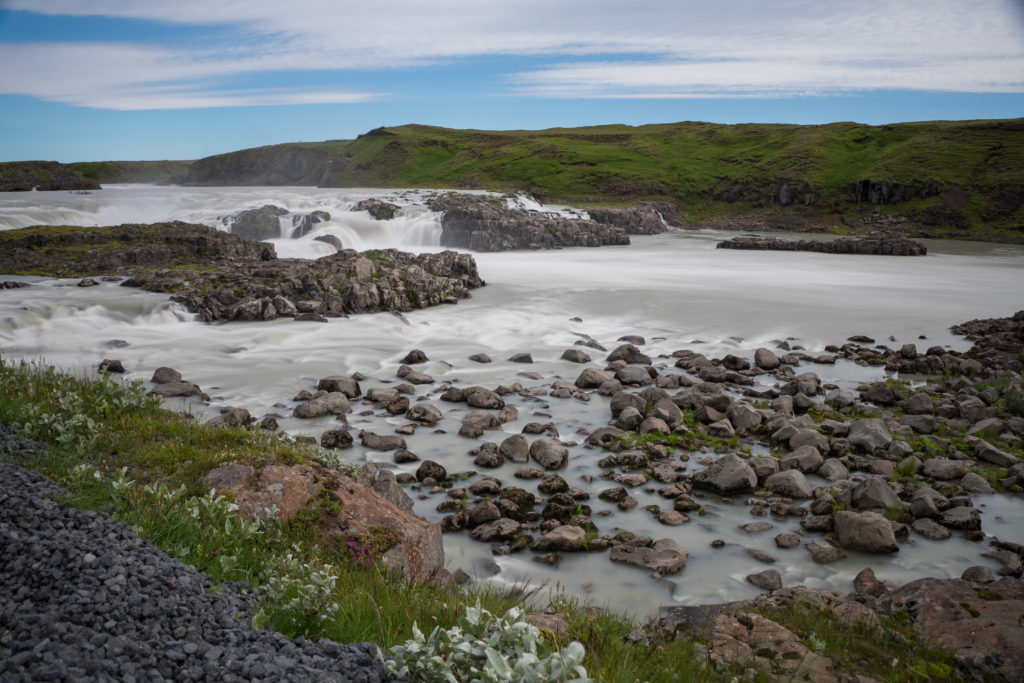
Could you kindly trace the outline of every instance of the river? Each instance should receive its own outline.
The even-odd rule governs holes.
[[[74,280],[31,278],[32,288],[0,290],[0,356],[41,360],[72,371],[92,372],[102,358],[122,359],[130,378],[148,381],[155,367],[172,366],[213,397],[210,405],[172,404],[207,417],[227,405],[245,407],[257,418],[269,413],[290,416],[292,396],[330,374],[364,373],[363,390],[392,383],[402,356],[416,347],[431,359],[418,368],[439,381],[417,390],[445,412],[445,421],[406,437],[410,450],[455,472],[474,469],[469,450],[480,444],[456,435],[466,405],[439,402],[438,385],[447,381],[492,387],[520,382],[529,388],[545,387],[558,378],[573,381],[583,367],[558,358],[585,334],[612,350],[622,335],[642,335],[656,366],[671,367],[673,350],[689,348],[714,358],[730,353],[751,358],[755,349],[786,338],[813,353],[860,333],[893,347],[906,343],[966,350],[970,344],[947,331],[950,325],[973,318],[1007,316],[1022,307],[1024,246],[930,240],[925,258],[718,250],[714,244],[730,235],[709,230],[672,230],[661,235],[632,237],[632,246],[474,254],[487,285],[459,304],[408,313],[353,316],[323,324],[280,321],[204,325],[165,297],[110,284],[80,289]],[[662,527],[643,506],[666,503],[652,491],[634,490],[641,506],[624,513],[595,497],[611,484],[599,478],[598,451],[573,445],[565,480],[588,491],[602,534],[624,529],[642,535],[673,538],[690,553],[686,569],[669,580],[654,580],[641,570],[615,565],[602,556],[565,553],[558,569],[532,562],[529,553],[492,557],[488,547],[461,534],[445,535],[447,566],[499,584],[540,583],[623,613],[651,615],[662,605],[716,602],[750,597],[758,593],[743,577],[769,567],[744,552],[753,548],[773,555],[784,582],[850,591],[852,577],[865,566],[897,584],[922,576],[958,576],[968,565],[993,563],[978,557],[983,547],[958,537],[939,542],[917,538],[890,556],[854,554],[835,565],[815,565],[804,550],[775,548],[773,535],[800,528],[796,519],[776,520],[772,531],[750,537],[737,527],[753,519],[741,500],[731,504],[706,495],[707,514],[681,527]],[[183,220],[224,227],[222,217],[270,203],[297,213],[326,210],[333,218],[303,239],[272,239],[280,256],[317,257],[334,249],[311,238],[328,232],[355,249],[394,247],[410,251],[439,251],[439,218],[421,205],[426,191],[287,187],[197,188],[115,185],[86,195],[64,192],[9,193],[0,197],[0,230],[39,224],[101,225]],[[554,422],[563,440],[583,439],[575,432],[607,424],[608,400],[595,394],[590,401],[549,398],[533,402],[507,395],[521,417],[482,438],[496,442],[532,421]],[[1019,496],[977,496],[985,532],[1007,538],[1007,529],[1024,522],[1024,503]],[[800,367],[844,388],[885,377],[883,370],[844,362]],[[350,207],[368,196],[391,201],[404,207],[393,221],[377,221]],[[407,422],[402,418],[360,414],[367,408],[356,402],[351,427],[386,433]],[[338,423],[281,418],[280,423],[289,433],[316,435]],[[443,498],[412,492],[418,513],[436,521],[443,516],[434,509]],[[357,446],[345,455],[355,462],[390,462],[389,455]],[[536,484],[512,479],[516,465],[506,464],[495,475],[528,489]],[[532,353],[532,366],[505,361],[516,352]],[[467,358],[485,352],[495,361],[483,366]],[[593,367],[602,367],[603,353],[583,348],[594,357]],[[711,549],[714,538],[726,541],[725,548]],[[112,349],[112,339],[128,344]]]

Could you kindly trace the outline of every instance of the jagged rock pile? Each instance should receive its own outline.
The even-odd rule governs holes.
[[[472,256],[449,251],[416,255],[391,249],[361,253],[347,249],[315,260],[278,258],[272,245],[244,239],[203,225],[173,222],[148,225],[127,225],[99,228],[37,228],[7,232],[0,250],[0,271],[19,273],[44,273],[65,277],[89,275],[130,275],[123,285],[140,287],[149,291],[169,293],[202,321],[267,320],[285,317],[323,321],[324,317],[386,310],[406,311],[469,298],[470,290],[484,285]]]
[[[441,246],[488,252],[515,249],[544,249],[579,246],[594,247],[606,245],[629,245],[629,237],[624,229],[592,220],[576,219],[506,208],[499,198],[456,194],[434,196],[427,204],[432,210],[443,212]]]
[[[921,243],[897,236],[881,233],[875,233],[864,236],[848,237],[827,241],[815,240],[789,240],[771,237],[741,236],[717,243],[716,247],[726,249],[802,251],[838,254],[854,254],[918,256],[927,254],[927,248]]]
[[[252,608],[244,586],[223,586],[214,593],[207,576],[167,556],[133,534],[129,527],[94,512],[79,510],[52,500],[61,490],[45,478],[9,462],[0,462],[0,613],[0,677],[5,681],[80,680],[309,681],[389,681],[374,644],[340,645],[330,641],[291,641],[270,630],[256,631],[249,626]],[[42,446],[14,438],[12,431],[0,425],[0,460],[18,459],[39,451]]]

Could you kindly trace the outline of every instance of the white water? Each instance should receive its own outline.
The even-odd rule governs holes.
[[[487,285],[459,304],[410,313],[355,316],[323,324],[283,321],[202,325],[163,297],[111,284],[81,290],[74,281],[31,278],[32,288],[0,290],[0,356],[36,359],[88,373],[105,357],[121,358],[133,378],[148,380],[156,366],[173,366],[214,397],[210,406],[189,405],[191,412],[211,415],[224,405],[246,406],[257,418],[269,413],[290,416],[293,395],[327,374],[365,373],[364,390],[392,382],[401,357],[412,348],[422,348],[432,360],[419,368],[440,380],[492,386],[517,382],[540,388],[559,378],[573,380],[582,367],[558,359],[584,333],[611,349],[624,333],[646,336],[645,354],[655,357],[688,347],[714,357],[729,353],[748,356],[774,339],[794,338],[811,352],[863,333],[891,346],[912,342],[923,348],[936,344],[964,350],[969,344],[948,332],[949,325],[978,317],[1005,316],[1019,309],[1024,283],[1024,249],[1014,246],[932,241],[927,257],[907,258],[715,250],[715,242],[729,235],[702,231],[674,231],[659,236],[634,237],[632,246],[474,255]],[[736,527],[752,519],[745,505],[703,501],[713,514],[674,529],[657,524],[643,506],[666,503],[652,492],[633,491],[642,505],[624,514],[595,498],[609,482],[583,482],[603,454],[576,445],[565,479],[591,492],[594,511],[615,510],[611,517],[594,517],[603,534],[620,529],[677,540],[691,555],[686,570],[668,582],[655,582],[643,571],[611,564],[604,556],[565,554],[559,570],[531,562],[530,553],[492,558],[487,547],[458,534],[445,536],[448,565],[487,577],[495,562],[501,571],[490,581],[543,581],[624,612],[651,614],[659,605],[740,599],[757,593],[742,577],[765,567],[742,552],[741,545],[774,555],[785,585],[807,584],[848,590],[855,572],[870,565],[881,578],[902,582],[921,576],[955,576],[980,559],[983,546],[957,538],[939,543],[920,539],[891,556],[858,555],[829,566],[813,565],[804,549],[776,550],[773,535],[798,528],[795,520],[775,522],[777,529],[750,538]],[[0,229],[43,223],[84,225],[187,220],[222,226],[221,217],[270,202],[297,214],[326,209],[333,219],[302,240],[274,240],[279,255],[317,257],[333,249],[311,238],[328,230],[354,249],[393,246],[415,251],[440,249],[437,217],[420,205],[425,192],[291,188],[191,188],[116,186],[87,195],[41,192],[0,196]],[[574,399],[531,402],[508,396],[521,418],[483,439],[499,441],[531,421],[555,422],[564,440],[608,422],[607,400],[595,395],[588,404]],[[474,469],[468,451],[479,444],[455,435],[466,406],[439,402],[436,389],[421,386],[417,392],[444,410],[443,435],[424,427],[407,439],[411,451],[444,464],[450,472]],[[1024,518],[1020,497],[980,496],[986,532],[1011,541]],[[847,386],[883,377],[881,370],[842,363],[806,366],[827,381]],[[379,221],[348,208],[372,195],[404,207],[393,221]],[[389,433],[405,419],[357,414],[369,408],[357,403],[352,428]],[[281,425],[291,433],[316,435],[339,424],[330,420],[302,421],[284,417]],[[438,495],[415,500],[417,512],[437,521]],[[349,455],[355,461],[390,461],[389,454],[368,452],[358,446]],[[533,353],[534,365],[513,364],[504,360],[520,350]],[[536,485],[511,479],[515,467],[507,465],[493,474],[528,489]],[[489,366],[469,362],[468,356],[483,351],[495,359]],[[730,544],[717,551],[708,546],[718,537]],[[584,348],[601,367],[604,354]],[[518,376],[523,371],[540,373],[542,381]],[[126,348],[108,348],[112,339],[126,340]],[[655,358],[656,365],[671,369],[671,359]]]

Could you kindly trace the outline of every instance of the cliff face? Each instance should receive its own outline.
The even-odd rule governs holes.
[[[84,180],[74,173],[69,167],[55,161],[25,161],[23,162],[0,162],[0,191],[30,191],[34,189],[41,191],[64,190],[85,190],[100,189],[100,185],[94,181]]]
[[[328,155],[326,150],[287,144],[251,149],[209,157],[195,161],[190,167],[184,184],[213,186],[234,185],[320,185]]]

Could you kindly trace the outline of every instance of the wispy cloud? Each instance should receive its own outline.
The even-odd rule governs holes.
[[[759,0],[734,0],[715,3],[653,0],[625,3],[620,0],[433,0],[378,0],[372,3],[348,0],[131,0],[4,0],[7,8],[58,15],[97,15],[186,25],[219,25],[227,36],[222,44],[175,47],[81,41],[75,44],[0,44],[0,63],[18,65],[0,72],[0,91],[83,106],[118,109],[203,107],[286,103],[367,101],[380,95],[346,87],[245,91],[226,89],[232,77],[315,70],[340,83],[353,71],[423,66],[424,78],[445,78],[427,67],[465,58],[488,56],[550,58],[549,64],[499,76],[513,94],[568,98],[772,97],[892,89],[962,92],[1024,92],[1024,26],[1013,0],[904,0],[873,12],[854,5],[805,0],[767,4]]]

